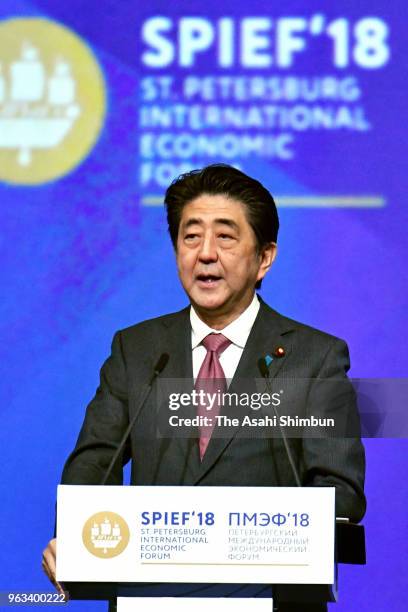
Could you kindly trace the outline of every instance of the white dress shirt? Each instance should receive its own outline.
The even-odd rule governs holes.
[[[215,330],[211,328],[199,318],[193,307],[190,308],[190,318],[192,330],[192,350],[193,372],[194,380],[196,380],[207,351],[201,343],[206,336],[211,333],[222,334],[232,342],[223,352],[220,357],[220,362],[229,385],[229,383],[234,375],[241,357],[251,330],[257,316],[260,307],[260,303],[255,293],[252,302],[244,312],[222,330]]]

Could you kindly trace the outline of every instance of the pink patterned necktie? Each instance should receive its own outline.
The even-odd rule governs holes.
[[[220,408],[219,397],[218,393],[224,393],[227,389],[227,385],[224,372],[220,362],[219,357],[222,353],[232,342],[221,334],[212,333],[205,337],[201,344],[206,348],[207,353],[202,364],[196,380],[195,389],[207,398],[209,393],[215,401],[211,400],[212,404],[208,400],[199,401],[197,414],[203,424],[199,428],[200,433],[199,444],[200,458],[203,459],[215,425],[215,417],[219,414]]]

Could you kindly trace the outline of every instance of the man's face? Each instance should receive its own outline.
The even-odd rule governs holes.
[[[235,319],[251,302],[256,282],[264,277],[274,258],[276,246],[272,244],[260,254],[257,253],[255,235],[246,218],[245,204],[222,195],[209,195],[205,194],[186,204],[183,210],[178,233],[176,257],[179,275],[183,286],[196,310],[204,319],[221,316],[225,324]]]

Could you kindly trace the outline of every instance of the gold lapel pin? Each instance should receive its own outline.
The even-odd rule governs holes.
[[[280,358],[284,357],[285,355],[285,351],[284,347],[280,346],[279,346],[275,348],[274,353],[273,353],[275,357]]]

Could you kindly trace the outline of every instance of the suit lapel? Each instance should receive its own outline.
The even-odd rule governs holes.
[[[163,318],[163,333],[162,338],[164,350],[171,356],[165,370],[165,378],[193,378],[191,340],[190,307],[188,307],[173,316],[170,320]]]
[[[177,313],[172,321],[164,319],[163,340],[166,350],[170,356],[169,362],[164,373],[166,379],[177,379],[182,382],[183,391],[190,392],[194,387],[192,360],[190,306]],[[200,467],[200,460],[197,439],[192,437],[174,437],[171,442],[177,449],[177,456],[182,458],[182,470],[181,481],[185,484],[192,484],[196,477]],[[180,385],[177,385],[178,390],[180,393]],[[195,416],[195,413],[187,416]]]
[[[292,334],[288,333],[294,329],[294,325],[290,320],[283,317],[273,310],[260,299],[261,305],[257,317],[253,326],[233,379],[228,390],[231,393],[251,393],[255,388],[254,379],[260,379],[261,377],[257,360],[268,355],[273,358],[269,368],[270,378],[275,377],[289,356],[292,348],[291,343]],[[240,430],[240,426],[231,426],[231,427],[215,430],[196,475],[195,485],[211,469],[236,434]],[[230,418],[238,418],[240,424],[244,416],[252,412],[250,406],[237,406],[224,406],[220,413]],[[281,358],[274,356],[274,353],[278,347],[282,347],[285,355]],[[266,390],[263,385],[262,391]]]

